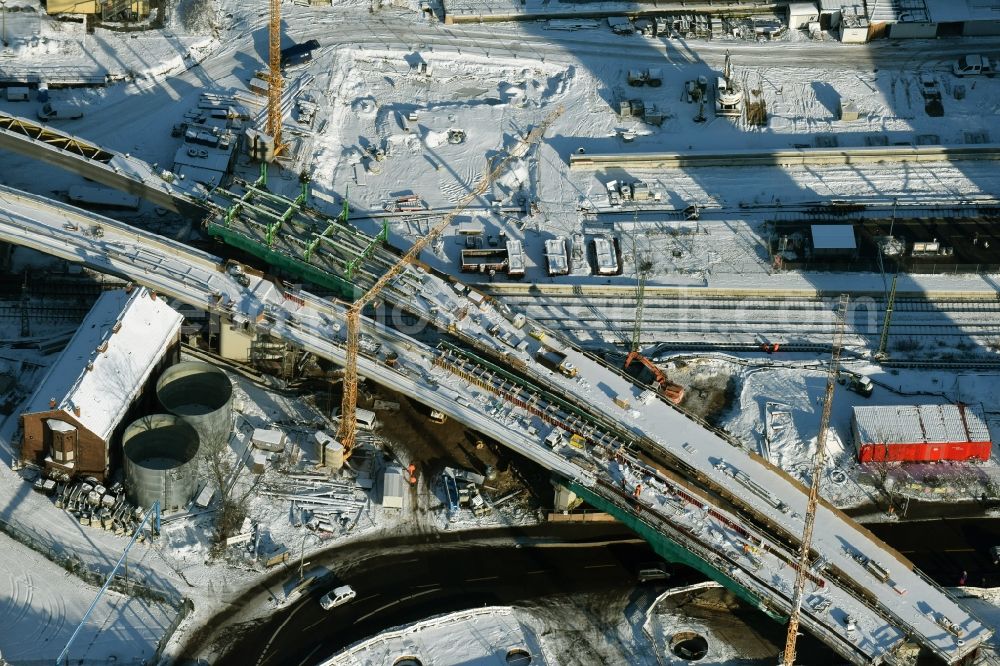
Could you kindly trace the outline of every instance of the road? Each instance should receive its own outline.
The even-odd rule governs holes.
[[[935,519],[895,523],[880,523],[867,525],[868,529],[895,547],[927,574],[943,585],[956,586],[963,570],[968,573],[967,584],[971,586],[1000,586],[1000,567],[992,562],[989,553],[991,547],[1000,545],[1000,519],[976,518],[935,518]]]
[[[658,560],[645,542],[617,543],[588,547],[572,544],[554,544],[544,547],[470,547],[451,545],[365,559],[364,566],[323,582],[309,598],[269,618],[267,622],[232,628],[240,637],[236,647],[214,663],[220,666],[255,664],[262,666],[314,663],[355,642],[391,627],[410,623],[438,614],[484,605],[512,605],[529,606],[536,602],[550,602],[561,596],[570,604],[572,595],[592,593],[623,593],[636,584],[635,575],[643,563]],[[355,602],[323,612],[316,599],[335,585],[347,583],[358,592]],[[682,567],[676,569],[671,585],[689,584],[703,579],[700,574]]]
[[[525,530],[524,547],[482,547],[471,534],[465,543],[447,543],[430,550],[419,546],[412,552],[379,556],[342,569],[343,554],[336,550],[323,559],[313,558],[312,566],[329,565],[342,573],[323,582],[311,596],[253,626],[252,630],[238,625],[225,629],[240,632],[239,645],[216,662],[220,666],[249,664],[260,658],[259,666],[312,662],[383,630],[434,615],[487,604],[531,606],[538,601],[580,593],[619,593],[636,585],[635,573],[642,564],[658,560],[650,548],[618,525],[592,526],[543,525]],[[1000,569],[986,556],[990,545],[1000,545],[1000,519],[958,519],[871,524],[866,526],[910,558],[941,585],[955,585],[962,570],[967,570],[969,584],[1000,585]],[[356,601],[328,612],[322,611],[316,599],[328,589],[346,582],[359,593]],[[780,643],[782,627],[760,615],[743,615],[754,630]],[[670,588],[704,579],[686,566],[671,566]],[[817,642],[807,637],[800,648],[815,656],[809,663],[823,663],[815,658],[835,658]],[[579,543],[555,543],[559,534],[568,541],[576,537]],[[935,534],[935,540],[925,538],[929,531]]]

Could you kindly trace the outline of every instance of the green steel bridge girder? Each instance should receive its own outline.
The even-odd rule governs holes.
[[[713,565],[657,530],[634,513],[625,510],[591,490],[574,482],[563,482],[565,486],[590,505],[613,516],[648,542],[655,552],[667,561],[683,564],[699,571],[729,590],[779,623],[786,624],[789,618],[775,611],[767,602],[719,570]]]
[[[383,220],[382,228],[379,232],[362,252],[352,260],[345,263],[345,273],[349,279],[353,278],[355,272],[363,262],[373,255],[377,247],[381,243],[385,244],[388,240],[388,222]]]
[[[353,283],[296,258],[271,249],[270,248],[214,222],[210,222],[207,227],[208,234],[221,238],[227,244],[247,252],[269,263],[294,275],[300,276],[304,279],[335,291],[343,298],[353,301],[358,295],[358,289]]]

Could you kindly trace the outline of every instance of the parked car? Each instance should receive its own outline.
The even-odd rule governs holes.
[[[324,610],[329,610],[335,607],[347,603],[356,597],[356,593],[351,586],[346,585],[337,587],[320,598],[319,603]]]
[[[76,119],[83,117],[83,110],[78,107],[58,104],[50,102],[45,102],[39,109],[37,113],[38,118],[42,120],[67,119]]]

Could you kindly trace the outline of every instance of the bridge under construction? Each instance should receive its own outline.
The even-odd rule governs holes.
[[[404,393],[503,443],[547,468],[569,489],[632,527],[666,558],[695,566],[778,620],[789,615],[806,495],[803,485],[605,363],[576,349],[552,331],[538,327],[549,347],[558,347],[579,369],[573,378],[550,372],[532,360],[533,345],[519,352],[502,339],[520,334],[498,309],[501,304],[461,294],[443,277],[413,266],[385,297],[450,334],[452,343],[436,349],[366,318],[362,331],[383,344],[381,353],[359,358],[359,373]],[[73,207],[5,188],[1,191],[0,238],[135,281],[188,304],[217,313],[250,330],[275,336],[336,362],[345,362],[344,304],[293,291],[251,274],[241,280],[222,268],[222,259]],[[906,663],[914,650],[932,653],[945,663],[962,663],[993,633],[908,561],[825,502],[820,506],[801,624],[851,663]],[[541,434],[555,428],[582,436],[583,444],[548,446]],[[399,360],[390,367],[382,355],[392,352]],[[101,226],[100,236],[80,231]]]
[[[785,620],[791,611],[808,490],[794,479],[707,424],[678,409],[652,389],[577,347],[543,324],[528,319],[526,339],[504,302],[461,288],[451,278],[412,264],[384,291],[384,301],[437,327],[443,342],[435,348],[370,318],[362,318],[362,334],[382,343],[379,351],[358,358],[359,373],[444,413],[547,468],[564,487],[633,528],[665,558],[698,568],[777,620]],[[250,334],[268,334],[340,364],[346,361],[348,303],[321,298],[248,271],[226,271],[225,260],[162,237],[35,195],[0,187],[0,239],[132,280],[177,300],[219,315]],[[851,663],[908,663],[921,651],[949,664],[965,663],[994,632],[904,558],[826,502],[819,503],[800,624]],[[352,278],[370,279],[397,259],[386,238],[353,233],[345,220],[328,219],[306,210],[307,189],[295,201],[269,196],[260,180],[211,201],[203,192],[192,193],[157,175],[141,164],[125,171],[115,155],[53,137],[41,140],[23,128],[10,129],[21,151],[82,172],[98,174],[105,182],[178,209],[205,213],[209,231],[242,248],[349,298]],[[556,349],[577,370],[569,377],[536,363],[536,352]],[[553,432],[577,435],[567,439],[545,436]]]

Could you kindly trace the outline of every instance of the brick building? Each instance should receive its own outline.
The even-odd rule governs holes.
[[[178,360],[182,316],[144,287],[103,292],[33,395],[20,418],[22,434],[20,460],[41,466],[48,476],[64,478],[85,475],[104,480],[118,457],[117,439],[125,425],[141,412],[152,391],[145,390],[154,384],[159,371]]]

